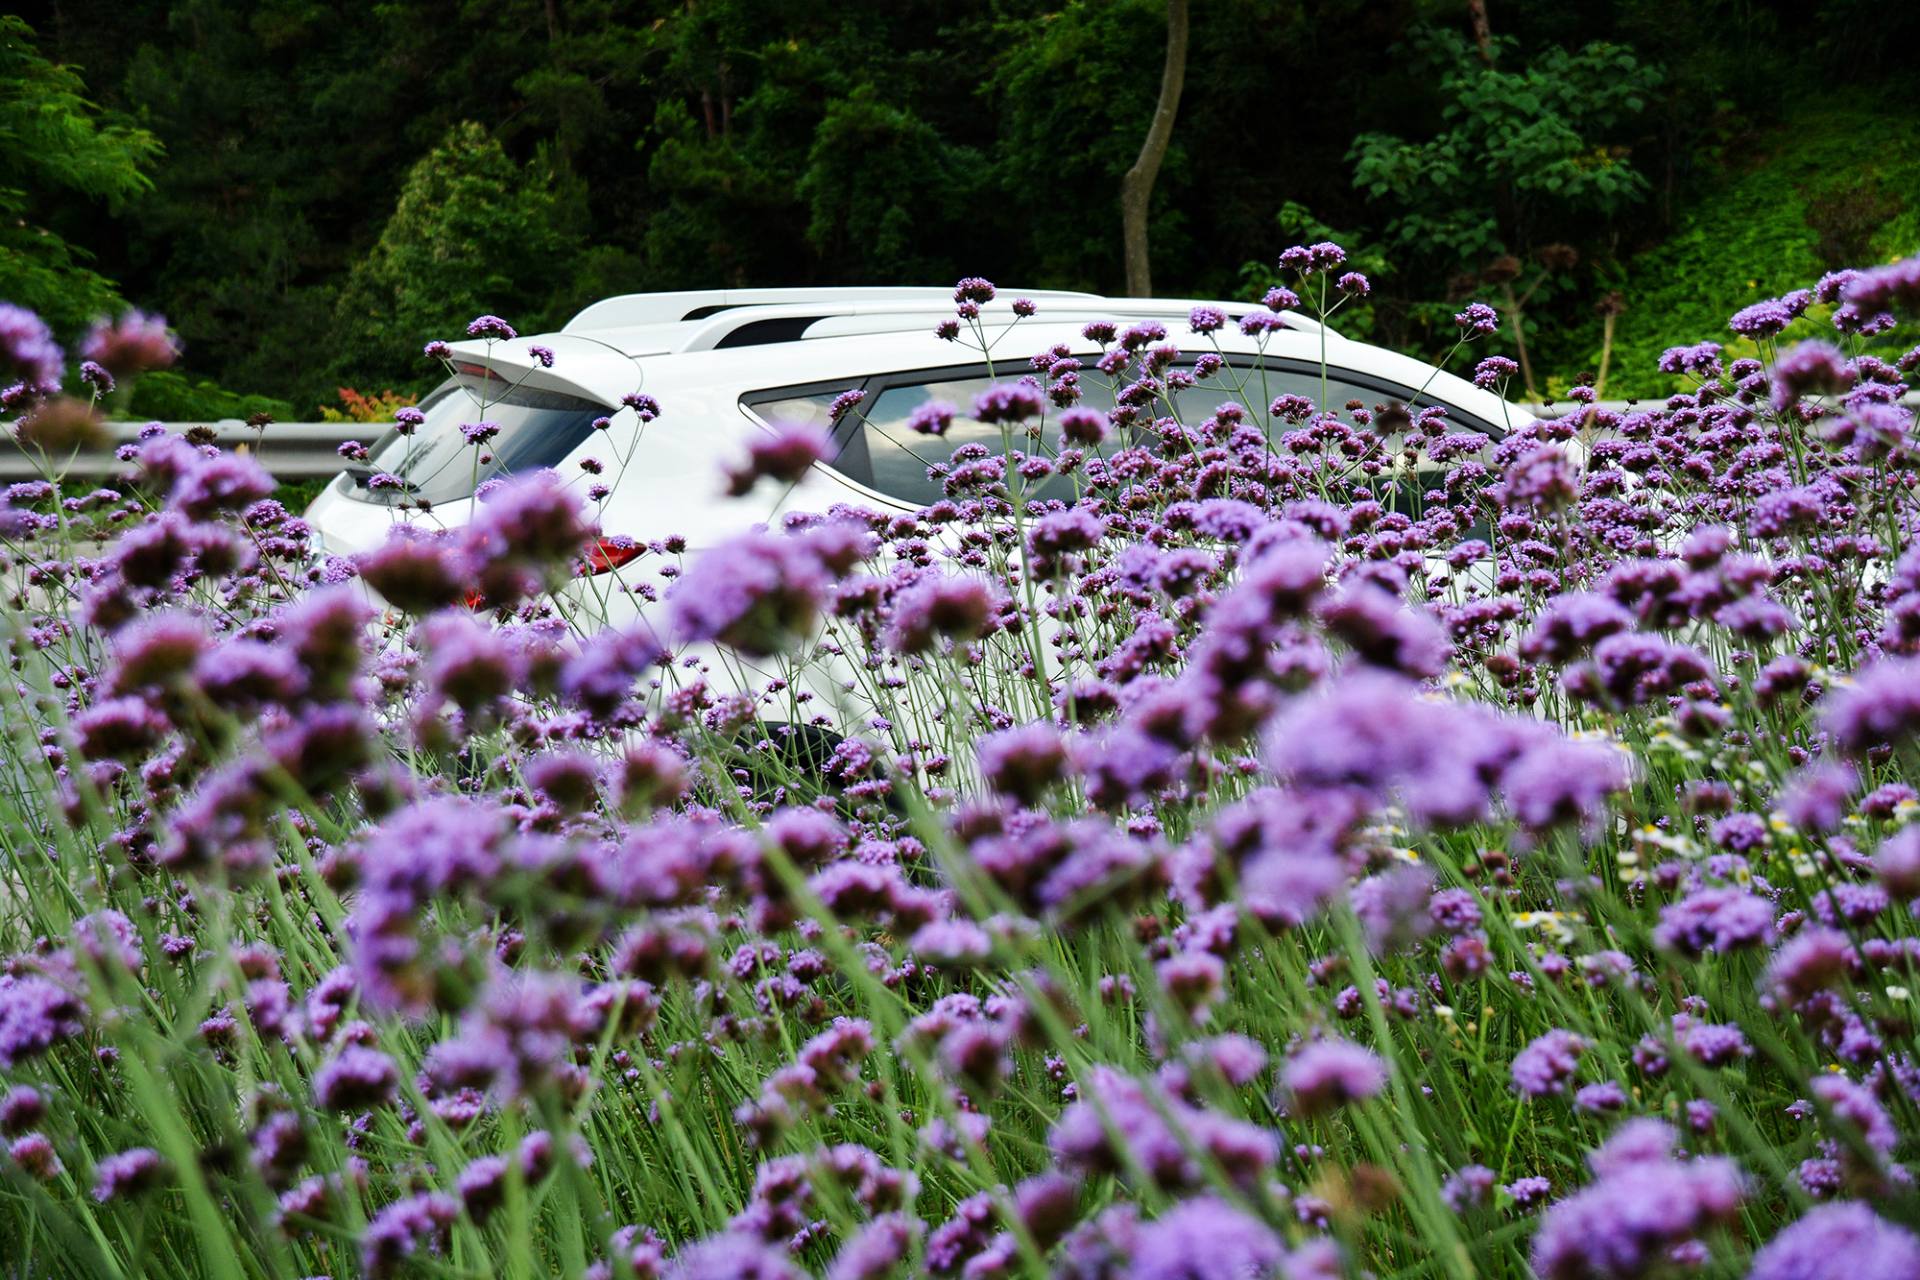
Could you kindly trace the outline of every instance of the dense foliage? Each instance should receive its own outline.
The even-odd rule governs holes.
[[[703,549],[598,539],[594,511],[675,414],[637,391],[602,422],[607,447],[579,473],[489,481],[467,524],[406,500],[387,543],[351,561],[316,556],[257,461],[152,429],[110,485],[62,487],[58,460],[96,429],[97,395],[176,356],[165,329],[137,314],[88,335],[75,371],[35,315],[0,305],[0,344],[22,441],[49,469],[1,506],[12,708],[0,728],[0,1256],[26,1276],[1038,1276],[1188,1280],[1361,1276],[1903,1280],[1920,1272],[1920,1066],[1912,1050],[1920,940],[1920,435],[1902,402],[1920,347],[1887,362],[1861,346],[1920,314],[1920,258],[1744,307],[1730,322],[1756,358],[1703,342],[1659,358],[1691,390],[1631,415],[1586,408],[1487,439],[1430,410],[1262,398],[1227,358],[1182,368],[1163,325],[1088,325],[1097,362],[1044,350],[971,407],[1003,440],[955,452],[940,501],[910,516],[839,507]],[[794,482],[821,453],[816,430],[784,428],[727,463],[729,493]],[[1289,248],[1268,306],[1367,291],[1338,247]],[[985,350],[1034,307],[966,278],[945,331]],[[1500,318],[1480,302],[1456,313],[1456,347],[1484,349]],[[1384,477],[1429,462],[1417,519]],[[1200,378],[1220,407],[1183,422],[1173,390]],[[1781,344],[1815,305],[1830,309],[1823,340]],[[467,328],[491,352],[521,339],[486,315]],[[1199,307],[1185,342],[1203,347],[1225,317]],[[1504,390],[1517,365],[1488,355],[1475,378]],[[937,435],[958,410],[929,403],[912,426]],[[1114,385],[1111,413],[1077,403],[1095,379]],[[464,435],[486,449],[485,403]]]
[[[419,330],[491,309],[541,328],[610,293],[736,284],[927,282],[978,269],[1027,285],[1120,289],[1118,187],[1152,112],[1167,32],[1163,0],[520,0],[507,4],[321,4],[311,0],[44,0],[4,27],[7,82],[0,95],[0,295],[35,303],[68,339],[118,296],[169,316],[186,342],[186,364],[120,411],[175,419],[236,414],[220,385],[274,398],[282,414],[308,418],[340,388],[417,390]],[[1793,278],[1919,251],[1907,175],[1920,160],[1895,51],[1914,43],[1920,9],[1883,0],[1827,0],[1795,6],[1619,0],[1491,6],[1487,44],[1473,41],[1464,0],[1212,0],[1194,15],[1186,90],[1154,197],[1155,288],[1171,295],[1234,296],[1245,264],[1317,223],[1395,249],[1365,318],[1379,341],[1431,354],[1444,348],[1461,301],[1512,284],[1502,351],[1527,338],[1536,392],[1557,395],[1603,360],[1595,306],[1615,298],[1621,393],[1666,392],[1653,344],[1709,338],[1726,312],[1788,286],[1749,283],[1763,268]],[[1832,108],[1863,119],[1806,149],[1807,115]],[[24,133],[10,123],[23,103],[41,124]]]

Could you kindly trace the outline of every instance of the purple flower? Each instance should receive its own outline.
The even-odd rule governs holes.
[[[925,1223],[904,1213],[892,1212],[880,1216],[866,1223],[847,1240],[828,1271],[828,1280],[881,1280],[896,1273],[896,1269],[909,1255],[917,1242],[925,1233]]]
[[[975,395],[972,414],[977,421],[989,424],[1020,422],[1044,415],[1046,402],[1042,392],[1029,381],[996,384]]]
[[[1518,374],[1519,370],[1517,363],[1510,359],[1500,356],[1489,356],[1484,358],[1476,365],[1472,377],[1473,384],[1481,389],[1493,391],[1504,381]]]
[[[1433,888],[1433,876],[1427,869],[1401,865],[1368,877],[1353,886],[1349,894],[1349,902],[1367,937],[1370,950],[1377,955],[1402,947],[1429,933],[1432,923],[1426,912]]]
[[[1744,947],[1768,946],[1773,936],[1774,907],[1767,900],[1737,888],[1703,888],[1662,909],[1653,935],[1657,944],[1696,958],[1710,949],[1723,954]]]
[[[1906,1280],[1920,1274],[1920,1239],[1912,1231],[1879,1218],[1866,1205],[1856,1202],[1840,1202],[1816,1207],[1772,1239],[1754,1255],[1748,1280]]]
[[[438,1254],[444,1247],[446,1235],[461,1212],[461,1203],[453,1197],[441,1192],[421,1192],[388,1205],[372,1218],[361,1237],[361,1265],[370,1276],[381,1277],[393,1274],[401,1264],[424,1248]]]
[[[1708,679],[1713,669],[1703,656],[1691,648],[1658,637],[1635,633],[1610,635],[1594,647],[1593,669],[1602,689],[1619,704],[1639,705],[1653,698],[1676,692],[1687,684]]]
[[[1202,335],[1214,333],[1227,325],[1228,318],[1224,310],[1216,306],[1202,305],[1190,309],[1189,323],[1191,332]]]
[[[1722,349],[1718,343],[1703,342],[1689,347],[1676,347],[1665,350],[1659,359],[1658,366],[1661,371],[1671,373],[1690,373],[1702,378],[1716,377],[1720,373]]]
[[[80,352],[85,359],[96,362],[115,376],[124,377],[171,366],[180,354],[179,342],[169,330],[164,317],[130,309],[113,322],[96,323],[81,344]]]
[[[325,1063],[313,1075],[313,1089],[316,1102],[323,1108],[342,1111],[361,1111],[393,1101],[400,1075],[392,1059],[378,1050],[351,1044]]]
[[[396,525],[383,545],[354,559],[361,578],[393,606],[409,613],[425,614],[460,602],[470,588],[469,570],[452,540],[419,536],[410,526]]]
[[[1317,617],[1329,633],[1349,645],[1361,661],[1415,677],[1433,677],[1443,671],[1452,649],[1440,624],[1427,613],[1410,608],[1392,594],[1375,586],[1361,585],[1348,589],[1320,605]]]
[[[956,304],[968,302],[980,305],[990,302],[995,298],[997,290],[991,281],[978,277],[966,277],[959,280],[954,287],[953,299]]]
[[[748,459],[728,471],[728,495],[738,497],[748,493],[760,478],[770,478],[786,484],[798,484],[810,468],[831,455],[831,440],[817,427],[802,423],[775,426],[771,435],[757,438],[750,443]]]
[[[1287,1252],[1279,1236],[1269,1226],[1216,1198],[1207,1196],[1182,1201],[1139,1229],[1126,1274],[1134,1280],[1240,1280],[1277,1274]]]
[[[787,1258],[784,1251],[746,1234],[729,1232],[712,1237],[681,1250],[665,1271],[665,1280],[806,1280],[805,1274]]]
[[[58,388],[64,364],[64,358],[48,327],[34,312],[10,303],[0,303],[0,383],[18,378],[31,389],[50,394]]]
[[[1278,1155],[1278,1142],[1269,1131],[1154,1092],[1137,1080],[1104,1065],[1096,1065],[1080,1083],[1080,1098],[1097,1098],[1100,1105],[1078,1100],[1061,1113],[1048,1142],[1059,1163],[1071,1170],[1089,1174],[1129,1171],[1137,1164],[1156,1185],[1166,1188],[1196,1185],[1202,1173],[1189,1151],[1190,1144],[1208,1152],[1235,1182],[1246,1183],[1267,1175]],[[1134,1158],[1123,1159],[1115,1137]]]
[[[1492,1169],[1478,1164],[1471,1164],[1460,1169],[1448,1178],[1441,1188],[1442,1199],[1453,1212],[1458,1213],[1486,1204],[1496,1180],[1496,1175]]]
[[[1109,422],[1107,415],[1098,411],[1082,407],[1065,409],[1056,419],[1063,442],[1084,447],[1092,447],[1101,444],[1107,437]]]
[[[1311,1042],[1291,1057],[1282,1069],[1281,1079],[1300,1114],[1310,1116],[1378,1095],[1387,1086],[1388,1067],[1373,1051],[1346,1040],[1334,1038]]]
[[[983,778],[996,790],[1029,804],[1035,803],[1045,791],[1064,777],[1067,754],[1058,730],[1044,722],[1032,722],[988,735],[978,742],[976,757]]]
[[[1468,340],[1493,334],[1498,328],[1498,314],[1492,307],[1480,302],[1469,303],[1462,312],[1455,314],[1454,321],[1464,339]]]
[[[52,1142],[45,1135],[36,1132],[23,1135],[12,1142],[8,1148],[8,1156],[26,1175],[43,1181],[52,1181],[64,1171]]]
[[[946,434],[957,412],[954,406],[944,401],[928,400],[915,407],[908,417],[907,425],[909,429],[919,434],[940,437]]]
[[[1506,1185],[1503,1189],[1515,1202],[1518,1207],[1526,1209],[1542,1201],[1551,1193],[1551,1184],[1546,1178],[1535,1176],[1526,1176]]]
[[[1575,1091],[1573,1101],[1576,1108],[1583,1111],[1602,1113],[1618,1110],[1627,1104],[1628,1096],[1625,1090],[1618,1082],[1609,1080],[1583,1086]]]
[[[166,1174],[168,1166],[157,1152],[149,1148],[136,1147],[103,1158],[95,1165],[95,1181],[92,1193],[95,1199],[103,1203],[126,1196],[135,1195],[155,1187]]]
[[[1822,706],[1821,725],[1841,749],[1857,756],[1876,746],[1898,743],[1920,731],[1920,658],[1884,659],[1865,667],[1856,674],[1851,687],[1838,688]]]
[[[1843,393],[1853,385],[1855,376],[1843,353],[1828,343],[1815,341],[1800,343],[1783,354],[1776,364],[1773,375],[1771,398],[1775,411],[1784,411],[1806,394],[1833,395]]]
[[[806,634],[825,598],[829,580],[825,567],[801,539],[764,533],[749,533],[724,542],[695,559],[667,597],[677,637],[689,641],[715,641],[761,657],[780,651]]]
[[[39,1123],[45,1112],[44,1098],[36,1088],[25,1084],[12,1087],[0,1100],[0,1134],[11,1136],[21,1134]]]
[[[1823,1074],[1812,1079],[1810,1090],[1834,1115],[1855,1128],[1868,1146],[1883,1155],[1890,1155],[1898,1143],[1899,1134],[1893,1122],[1871,1090],[1841,1075]]]
[[[1600,641],[1631,629],[1634,617],[1611,597],[1595,593],[1571,592],[1551,598],[1537,616],[1533,630],[1521,641],[1520,650],[1526,658],[1562,664],[1570,661]]]
[[[1745,1194],[1737,1167],[1722,1157],[1680,1162],[1667,1157],[1666,1148],[1655,1142],[1629,1156],[1626,1152],[1607,1158],[1618,1137],[1592,1161],[1599,1176],[1593,1185],[1553,1205],[1543,1218],[1532,1247],[1532,1266],[1544,1280],[1618,1280],[1650,1274],[1674,1247],[1688,1244],[1709,1228],[1734,1216]]]
[[[517,337],[517,331],[505,320],[495,315],[485,314],[477,317],[466,326],[467,337],[491,340],[511,340]]]
[[[1541,1097],[1562,1092],[1575,1069],[1587,1042],[1570,1031],[1553,1029],[1536,1038],[1514,1057],[1510,1070],[1514,1087],[1529,1097]]]
[[[220,512],[241,510],[271,493],[277,485],[270,474],[249,454],[222,453],[210,458],[204,458],[180,475],[169,493],[168,504],[191,518],[202,519]]]
[[[1856,273],[1844,286],[1841,293],[1846,305],[1842,308],[1862,317],[1897,310],[1911,312],[1920,311],[1920,257],[1912,257],[1900,262]]]
[[[1770,959],[1763,980],[1764,984],[1774,995],[1796,1002],[1838,986],[1850,978],[1860,965],[1860,957],[1848,935],[1830,928],[1810,927],[1801,929],[1778,948]]]
[[[1873,871],[1890,894],[1901,899],[1920,897],[1920,827],[1907,826],[1888,838],[1873,855]]]
[[[1082,507],[1077,506],[1047,514],[1032,524],[1028,531],[1028,549],[1035,559],[1035,572],[1043,572],[1042,565],[1052,565],[1061,555],[1088,550],[1098,544],[1106,533],[1106,524],[1101,518]]]
[[[1543,511],[1557,510],[1571,505],[1578,495],[1578,478],[1565,450],[1550,444],[1535,444],[1521,452],[1508,463],[1494,492],[1502,504],[1510,508],[1528,507]]]
[[[85,1028],[83,1001],[46,977],[0,974],[0,1069],[10,1070],[18,1063],[47,1051],[58,1041],[80,1035]]]
[[[969,642],[987,633],[1002,601],[986,580],[976,577],[931,573],[914,582],[897,596],[890,611],[889,642],[901,652],[916,653],[932,648],[936,637],[945,636],[957,642]]]
[[[1285,330],[1288,326],[1283,316],[1273,311],[1263,309],[1250,312],[1243,316],[1239,323],[1240,330],[1246,336],[1255,337]]]
[[[1741,309],[1729,318],[1729,328],[1742,336],[1757,339],[1773,337],[1784,331],[1793,320],[1803,313],[1812,296],[1807,290],[1800,290],[1781,298],[1764,300]]]
[[[1858,776],[1851,767],[1843,763],[1828,762],[1808,767],[1788,783],[1780,795],[1779,806],[1793,826],[1804,832],[1818,833],[1837,829],[1845,818],[1849,799],[1858,785]]]

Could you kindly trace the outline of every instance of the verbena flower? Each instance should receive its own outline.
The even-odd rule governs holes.
[[[1920,1273],[1920,1238],[1905,1228],[1879,1218],[1868,1206],[1853,1201],[1817,1206],[1775,1236],[1754,1255],[1749,1280],[1895,1280]]]

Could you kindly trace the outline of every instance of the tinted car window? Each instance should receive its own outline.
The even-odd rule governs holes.
[[[851,479],[906,502],[924,506],[945,497],[940,482],[928,476],[929,466],[948,464],[955,451],[966,444],[978,444],[999,455],[1010,439],[1013,449],[1046,455],[1058,451],[1059,439],[1056,419],[1049,414],[1037,438],[1017,425],[1004,435],[1002,425],[983,423],[969,415],[975,396],[1004,379],[979,374],[887,387],[863,406],[865,420],[849,432],[833,466]],[[913,412],[930,401],[942,401],[957,410],[947,431],[943,436],[921,435],[907,425]]]
[[[426,418],[410,439],[392,431],[373,448],[367,465],[350,473],[351,492],[364,500],[393,503],[403,497],[421,497],[437,504],[467,498],[484,480],[556,466],[591,436],[595,419],[609,412],[605,407],[573,395],[524,385],[510,388],[475,377],[461,377],[435,391],[420,407]],[[461,426],[485,421],[498,427],[498,433],[478,447],[468,443]],[[369,488],[370,476],[384,472],[400,478],[404,489]]]
[[[833,390],[779,393],[748,402],[768,422],[808,422],[834,432],[836,451],[831,467],[848,478],[909,505],[925,506],[945,496],[939,480],[928,477],[929,467],[947,464],[958,447],[978,443],[997,455],[1006,441],[1000,426],[980,422],[968,416],[975,396],[995,383],[1009,381],[1014,375],[991,376],[984,368],[873,380],[866,400],[834,428],[826,410],[843,386]],[[1195,424],[1226,402],[1242,402],[1276,442],[1294,425],[1269,416],[1268,407],[1276,397],[1292,394],[1320,404],[1323,388],[1319,367],[1273,362],[1232,366],[1211,378],[1173,393],[1180,419]],[[1410,391],[1332,368],[1323,387],[1326,405],[1336,411],[1352,400],[1369,407],[1408,401]],[[1438,476],[1422,471],[1395,481],[1381,476],[1373,486],[1401,512],[1418,508],[1420,495]],[[952,405],[957,411],[945,436],[916,434],[907,424],[916,409],[934,399]],[[1088,358],[1081,373],[1082,405],[1105,412],[1113,407],[1113,392]],[[1013,448],[1047,454],[1058,450],[1057,413],[1050,413],[1038,438],[1016,431]],[[1455,413],[1460,430],[1488,429]],[[1417,406],[1437,403],[1429,395],[1412,399]],[[1390,451],[1400,448],[1400,436],[1388,438]]]
[[[1175,393],[1181,419],[1190,425],[1208,416],[1225,401],[1241,402],[1276,443],[1297,425],[1271,416],[1268,410],[1275,399],[1294,394],[1337,414],[1353,401],[1372,411],[1387,405],[1410,405],[1417,409],[1445,403],[1430,395],[1416,395],[1410,390],[1330,367],[1323,387],[1319,367],[1273,363],[1239,368],[1231,367],[1211,379]],[[1391,509],[1417,518],[1425,508],[1425,492],[1436,487],[1452,463],[1436,464],[1423,456],[1413,471],[1398,469],[1366,480],[1377,499]],[[1493,440],[1502,434],[1497,428],[1447,405],[1452,432],[1478,432]],[[1383,457],[1397,460],[1405,444],[1405,433],[1391,432],[1383,439]]]

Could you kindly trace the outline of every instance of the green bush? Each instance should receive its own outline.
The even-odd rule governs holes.
[[[304,416],[290,402],[267,396],[234,392],[209,379],[171,371],[159,371],[144,375],[122,404],[112,406],[118,416],[174,422],[210,422],[225,419],[245,419],[260,412],[281,421],[300,420]]]

